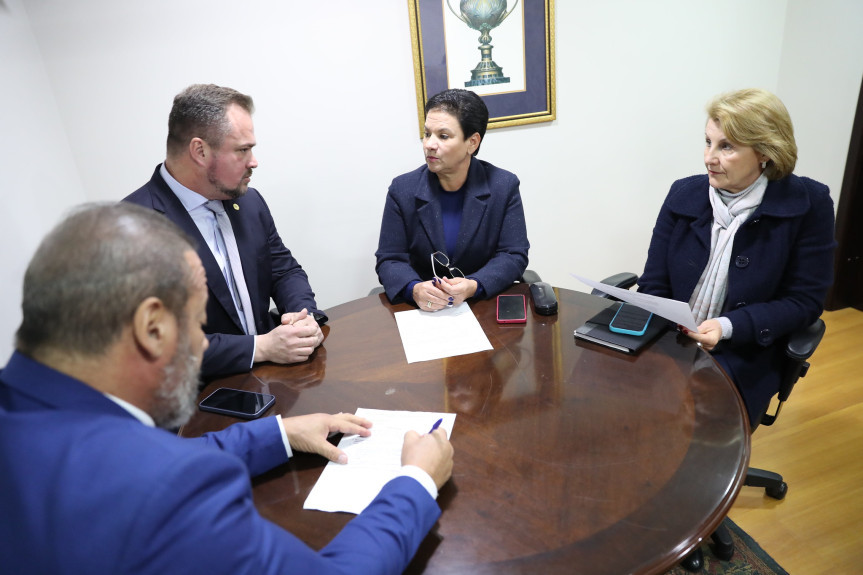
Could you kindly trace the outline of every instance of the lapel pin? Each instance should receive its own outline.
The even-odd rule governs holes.
[[[240,208],[239,208],[238,204],[234,203],[233,204],[232,203],[233,207],[236,211],[239,211]]]

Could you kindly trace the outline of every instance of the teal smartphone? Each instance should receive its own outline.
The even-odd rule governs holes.
[[[644,335],[651,319],[653,317],[653,313],[636,306],[624,302],[620,306],[615,315],[609,324],[609,330],[616,333],[638,336]]]

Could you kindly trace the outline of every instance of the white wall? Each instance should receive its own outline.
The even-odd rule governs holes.
[[[834,201],[838,201],[847,158],[852,126],[863,75],[863,3],[858,0],[831,0],[827,2],[813,2],[809,0],[789,0],[777,94],[783,99],[794,121],[799,157],[796,172],[821,181],[829,186]]]
[[[641,272],[655,217],[673,180],[703,171],[704,106],[718,92],[748,86],[775,89],[780,61],[785,1],[724,1],[720,10],[715,3],[680,1],[644,2],[638,0],[575,2],[557,0],[556,9],[558,119],[553,125],[489,134],[482,155],[514,170],[521,177],[531,242],[530,265],[552,284],[584,291],[588,289],[569,275],[572,271],[598,279],[619,271]],[[762,54],[757,61],[752,55],[756,50]]]
[[[27,87],[18,100],[0,90],[0,101],[16,114],[11,138],[4,128],[3,143],[19,148],[43,124],[52,127],[50,147],[39,137],[38,164],[17,187],[42,208],[46,201],[71,205],[80,201],[79,179],[89,199],[119,199],[145,182],[164,155],[167,116],[173,95],[193,81],[230,85],[255,97],[259,165],[252,182],[267,197],[284,240],[307,270],[324,309],[361,296],[375,284],[374,254],[386,189],[392,178],[421,164],[406,0],[329,2],[196,0],[147,2],[23,0],[28,14],[21,14],[20,0],[0,0],[0,47],[6,55],[0,62],[3,80]],[[622,270],[641,271],[653,221],[672,180],[702,171],[704,104],[718,92],[755,85],[777,92],[786,101],[798,128],[801,173],[827,182],[838,195],[863,62],[862,38],[853,26],[863,20],[854,0],[813,2],[802,0],[727,0],[720,5],[682,0],[557,0],[556,8],[557,121],[488,131],[480,157],[519,174],[528,222],[531,267],[553,284],[585,291],[569,272],[598,278]],[[27,222],[27,234],[38,238],[54,221],[18,209],[0,214],[0,229]],[[0,303],[0,334],[11,333],[17,324],[17,291]],[[15,174],[35,159],[33,147],[0,157],[3,173]],[[4,267],[4,281],[17,289],[29,253],[15,253]],[[65,182],[59,194],[53,180]]]
[[[68,208],[86,200],[54,97],[54,89],[43,64],[43,59],[20,0],[0,0],[0,111],[0,173],[2,177],[4,198],[0,212],[0,295],[0,365],[4,364],[12,349],[14,333],[20,322],[21,285],[26,266],[44,233],[54,225]]]

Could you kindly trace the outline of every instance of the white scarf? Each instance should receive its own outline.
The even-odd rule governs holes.
[[[728,271],[733,245],[733,239],[738,229],[761,203],[768,183],[767,177],[762,173],[749,187],[738,193],[734,193],[710,187],[709,196],[714,218],[711,235],[711,250],[709,260],[693,292],[689,303],[698,326],[707,319],[716,317],[721,313],[727,294]]]

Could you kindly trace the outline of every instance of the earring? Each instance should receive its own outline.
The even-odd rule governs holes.
[[[767,161],[763,161],[761,164],[761,168],[764,169],[767,167]]]

